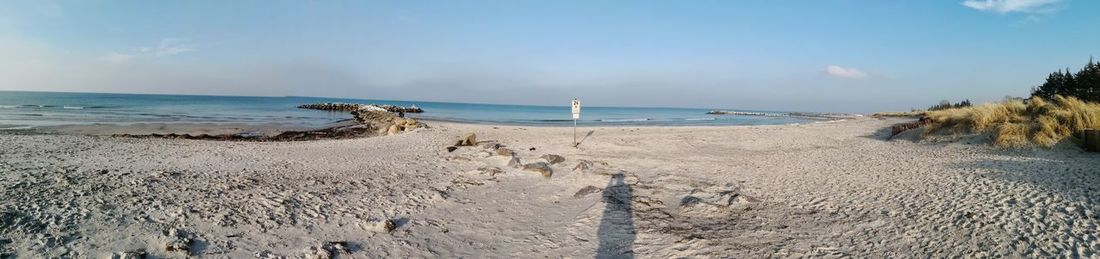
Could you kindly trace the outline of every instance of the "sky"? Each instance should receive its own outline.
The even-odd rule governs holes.
[[[998,101],[1007,95],[1024,96],[1056,69],[1078,69],[1093,56],[1100,56],[1099,1],[1074,0],[800,1],[204,1],[0,0],[0,90],[275,96],[304,96],[565,106],[575,96],[590,106],[728,108],[791,111],[863,112],[923,108],[942,100]]]

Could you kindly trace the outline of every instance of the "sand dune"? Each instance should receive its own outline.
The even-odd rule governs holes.
[[[899,120],[867,119],[805,125],[725,127],[626,127],[582,128],[583,143],[573,149],[571,128],[430,123],[432,127],[389,137],[276,143],[229,142],[52,135],[0,135],[0,253],[22,257],[105,257],[142,254],[166,257],[392,257],[570,257],[574,258],[769,257],[818,257],[1097,256],[1097,186],[1100,186],[1100,155],[1071,148],[1006,150],[980,144],[886,140],[886,128]],[[498,155],[491,143],[513,150],[522,164],[538,162],[546,154],[562,155],[566,161],[550,165],[552,177],[510,165],[511,157]],[[483,145],[445,150],[466,132],[476,132]],[[396,228],[391,232],[379,231],[376,220],[392,220]]]

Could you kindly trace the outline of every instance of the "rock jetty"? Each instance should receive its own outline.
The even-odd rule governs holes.
[[[365,109],[353,111],[352,113],[356,120],[361,124],[375,131],[379,135],[392,135],[413,130],[417,128],[424,127],[424,125],[414,119],[408,118],[404,118],[397,116],[390,112]]]
[[[783,116],[787,116],[787,114],[779,113],[752,112],[736,111],[718,110],[711,110],[713,111],[706,112],[706,114],[715,115],[733,115],[756,116],[771,116],[776,117]]]
[[[423,109],[415,106],[405,107],[390,105],[368,104],[340,103],[318,103],[316,104],[306,104],[298,106],[298,108],[305,109],[323,110],[330,111],[348,111],[352,112],[362,110],[370,110],[406,113],[423,113]]]

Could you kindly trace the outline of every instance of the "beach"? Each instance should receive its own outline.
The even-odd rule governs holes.
[[[578,258],[769,257],[1091,257],[1100,247],[1096,231],[1100,155],[1065,146],[1048,149],[1003,149],[962,139],[954,141],[887,140],[890,126],[906,119],[857,119],[796,125],[724,126],[581,127],[579,147],[572,147],[572,128],[428,122],[428,127],[390,136],[293,142],[240,142],[54,134],[0,134],[0,254],[24,257],[104,258],[143,255],[158,257],[281,258],[479,257],[483,258],[546,257]],[[551,176],[523,169],[497,149],[511,149],[521,165],[547,161]],[[466,133],[476,133],[478,145],[446,150]]]

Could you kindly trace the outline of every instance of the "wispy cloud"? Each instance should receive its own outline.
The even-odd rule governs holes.
[[[145,53],[152,53],[156,56],[167,56],[174,55],[186,52],[193,51],[197,44],[194,43],[185,39],[175,38],[166,38],[161,40],[157,46],[147,47],[142,47],[140,50]]]
[[[1004,14],[1017,12],[1020,13],[1052,13],[1057,10],[1058,4],[1063,0],[966,0],[961,4],[967,7],[981,11],[991,12]]]
[[[855,68],[846,68],[841,66],[835,65],[830,65],[825,68],[824,72],[829,75],[840,78],[849,79],[864,79],[869,76],[864,72]]]
[[[185,39],[177,38],[163,38],[156,45],[140,47],[135,50],[125,51],[113,51],[98,57],[102,61],[115,64],[121,64],[128,63],[138,58],[147,58],[171,56],[194,51],[199,44]]]
[[[136,56],[132,54],[126,54],[115,52],[110,52],[100,57],[100,59],[109,63],[117,64],[121,64],[128,63]]]

